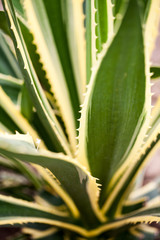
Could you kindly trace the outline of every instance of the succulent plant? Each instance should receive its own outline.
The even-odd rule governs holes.
[[[7,227],[11,225],[21,228],[21,232],[11,239],[39,239],[43,240],[60,239],[154,239],[158,231],[151,222],[160,222],[159,179],[142,187],[143,170],[150,158],[160,145],[160,101],[159,99],[151,112],[151,70],[154,78],[159,76],[159,67],[151,68],[150,58],[157,34],[160,15],[160,0],[154,0],[21,0],[2,0],[4,11],[0,12],[0,131],[0,192],[0,225]]]

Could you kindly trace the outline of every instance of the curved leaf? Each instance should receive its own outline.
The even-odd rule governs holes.
[[[69,0],[65,1],[61,1],[62,5],[63,15],[65,16],[64,21],[64,22],[66,29],[69,46],[69,51],[70,49],[72,63],[75,75],[76,83],[80,100],[82,104],[83,96],[84,91],[85,93],[86,81],[86,51],[85,46],[86,48],[85,33],[84,19],[83,8],[83,0],[77,1],[72,0]]]
[[[101,200],[101,205],[105,200],[107,195],[106,188],[117,170],[124,164],[130,152],[137,152],[137,148],[140,147],[142,141],[149,123],[149,108],[148,110],[150,98],[148,97],[149,89],[149,80],[146,76],[144,49],[143,35],[137,2],[133,0],[131,0],[125,16],[121,25],[111,44],[105,47],[92,76],[92,77],[82,111],[82,116],[80,121],[79,140],[79,148],[78,161],[91,170],[92,175],[100,179],[102,185]],[[146,115],[148,120],[144,121],[146,117]]]
[[[57,151],[63,151],[69,154],[70,156],[70,151],[68,143],[66,138],[61,127],[56,118],[45,96],[36,74],[33,68],[33,66],[31,62],[24,42],[17,20],[12,3],[10,0],[4,0],[3,2],[4,8],[7,14],[11,29],[12,29],[12,35],[15,46],[15,48],[20,66],[23,73],[24,77],[25,80],[30,93],[31,97],[40,119],[42,120],[43,124],[47,131],[53,143],[57,149]]]
[[[68,44],[66,35],[62,19],[61,1],[57,0],[53,2],[54,1],[49,1],[39,0],[37,1],[25,0],[24,5],[28,19],[30,28],[34,38],[41,61],[47,77],[51,86],[51,89],[54,95],[57,100],[57,105],[59,106],[61,113],[71,145],[74,151],[76,150],[76,130],[77,120],[79,117],[79,102],[75,80],[73,74],[71,62],[68,48]]]
[[[47,151],[37,151],[34,147],[32,142],[28,142],[30,136],[18,135],[1,135],[0,140],[0,153],[10,158],[14,157],[13,158],[28,162],[39,164],[46,168],[50,170],[60,182],[65,190],[73,200],[77,207],[80,211],[81,216],[84,222],[88,225],[93,227],[95,225],[100,221],[105,221],[105,219],[99,210],[97,201],[98,195],[98,188],[96,184],[96,180],[79,164],[77,162],[62,154],[58,154]],[[18,144],[20,146],[17,148]]]

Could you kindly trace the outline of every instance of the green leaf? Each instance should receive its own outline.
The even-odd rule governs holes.
[[[96,180],[79,164],[77,162],[62,154],[58,154],[47,151],[37,151],[34,147],[32,142],[28,142],[30,136],[16,135],[8,136],[3,134],[0,138],[0,153],[10,158],[15,158],[24,161],[39,164],[46,168],[50,170],[60,182],[65,191],[66,191],[73,200],[80,211],[83,221],[88,225],[93,227],[100,221],[98,220],[104,221],[105,219],[101,214],[97,202],[98,192],[98,188],[96,184]]]
[[[52,0],[48,1],[40,0],[37,1],[25,0],[24,5],[27,17],[29,22],[29,26],[34,38],[41,61],[43,65],[43,69],[46,71],[46,75],[50,83],[52,92],[53,92],[60,110],[62,118],[64,122],[69,139],[73,150],[76,151],[76,129],[78,125],[77,119],[79,118],[79,102],[77,89],[73,73],[69,51],[68,46],[67,38],[63,23],[61,5],[61,1],[57,0],[53,2]]]
[[[47,203],[51,205],[52,203],[53,205],[58,207],[61,208],[61,207],[65,209],[66,207],[64,204],[63,200],[56,194],[51,193],[47,191],[42,191],[38,193],[39,194],[35,196],[36,201],[38,197],[38,199],[39,201],[39,198],[45,200],[43,201],[49,202]]]
[[[0,96],[1,110],[4,115],[1,115],[2,122],[5,126],[5,118],[6,120],[7,127],[8,125],[14,132],[20,130],[20,132],[26,133],[29,132],[32,136],[34,140],[35,144],[38,138],[39,140],[39,136],[37,133],[19,111],[11,100],[6,94],[0,86]],[[43,142],[43,140],[41,143],[41,147],[46,148]],[[7,118],[7,114],[9,117],[9,119],[8,120]]]
[[[125,162],[126,159],[131,150],[137,152],[137,146],[134,145],[136,139],[138,135],[141,140],[137,143],[139,148],[144,137],[145,133],[143,127],[140,135],[140,130],[147,114],[149,114],[148,106],[149,98],[146,99],[146,95],[149,91],[149,78],[146,82],[146,75],[144,51],[143,35],[139,13],[138,6],[136,1],[131,0],[125,16],[121,25],[111,44],[105,47],[92,76],[82,111],[82,116],[80,121],[79,140],[79,147],[78,160],[89,169],[94,177],[97,177],[102,185],[101,198],[101,204],[104,203],[106,196],[106,189],[114,174]],[[145,124],[148,124],[149,120],[148,117]],[[144,125],[145,130],[148,128]]]
[[[0,108],[0,129],[2,132],[6,132],[15,133],[15,129],[17,129],[17,131],[21,132],[21,131],[18,127],[14,122],[4,110],[1,106]]]
[[[96,23],[96,37],[97,35],[96,44],[96,48],[98,53],[100,53],[103,48],[103,44],[107,42],[107,40],[111,38],[113,34],[113,20],[112,9],[112,5],[111,1],[105,0],[95,0],[95,7],[96,11],[95,15]]]
[[[149,13],[151,2],[154,2],[150,0],[140,0],[138,1],[142,17],[142,21],[145,23],[147,19]]]
[[[58,221],[56,222],[62,221],[62,225],[63,227],[63,222],[72,222],[71,218],[65,216],[62,212],[55,210],[54,211],[54,206],[52,209],[44,206],[38,205],[38,204],[23,200],[14,198],[8,196],[0,195],[0,205],[1,209],[0,216],[0,225],[4,225],[8,224],[17,223],[22,224],[26,222],[36,222],[36,220],[42,221],[43,223],[43,219],[53,220]]]
[[[73,68],[75,76],[76,84],[79,96],[80,101],[82,104],[83,96],[84,91],[85,93],[86,81],[86,52],[85,45],[86,47],[85,34],[84,18],[83,9],[83,0],[77,1],[72,0],[69,0],[65,1],[61,1],[62,7],[62,16],[64,19],[64,23],[66,30],[69,47],[72,63]]]
[[[32,228],[28,228],[26,227],[22,229],[22,232],[25,234],[30,235],[32,239],[49,240],[54,240],[52,239],[59,240],[64,239],[64,234],[63,232],[58,230],[59,229],[52,227],[51,229],[51,227],[45,230],[41,230]]]
[[[159,99],[156,104],[152,112],[152,117],[150,120],[150,127],[147,132],[147,135],[145,136],[143,144],[139,149],[138,153],[134,156],[134,160],[130,165],[126,166],[123,170],[119,175],[115,182],[115,186],[113,188],[113,184],[112,186],[109,192],[108,191],[109,196],[105,203],[103,207],[104,212],[107,208],[111,215],[116,212],[115,211],[117,206],[117,210],[118,209],[116,214],[120,215],[121,210],[123,202],[134,183],[135,179],[137,175],[140,171],[147,163],[148,161],[153,155],[156,152],[160,145],[160,117],[159,119],[160,113],[160,99]],[[151,193],[146,193],[149,197],[154,198],[153,197],[155,193],[157,197],[157,192],[154,188],[152,193],[152,190]],[[140,193],[143,193],[142,189]]]
[[[33,114],[33,105],[29,94],[25,84],[24,84],[22,88],[21,97],[21,112],[25,118],[26,118],[30,121],[32,120]]]
[[[26,23],[26,19],[25,12],[23,8],[22,1],[20,0],[12,0],[13,5],[17,15],[21,20],[22,22]]]
[[[2,74],[0,72],[0,85],[5,92],[11,99],[15,104],[18,104],[18,97],[21,90],[21,89],[23,82],[22,80],[12,77],[8,75]]]
[[[158,199],[156,198],[159,198],[160,183],[160,179],[159,178],[152,181],[145,185],[131,192],[130,197],[132,202],[132,200],[134,201],[139,199],[146,198],[146,205],[148,206],[150,205]]]
[[[6,34],[10,36],[10,31],[8,27],[8,25],[5,13],[2,11],[0,11],[0,29]]]
[[[16,59],[9,47],[9,46],[6,41],[4,37],[3,36],[2,32],[0,30],[0,71],[1,73],[22,79],[22,75]]]
[[[148,160],[152,155],[158,148],[160,145],[160,134],[158,134],[155,141],[151,142],[151,145],[148,146],[147,151],[145,147],[145,151],[147,152],[143,153],[143,149],[142,148],[140,160],[139,159],[131,164],[126,170],[126,172],[121,175],[120,179],[118,179],[118,183],[116,185],[114,191],[113,189],[110,195],[109,200],[108,202],[107,200],[103,207],[102,211],[105,212],[107,208],[108,212],[107,213],[112,219],[113,215],[121,216],[122,204],[122,203],[127,196],[131,189],[131,187],[132,187],[136,177],[140,170],[141,168],[145,166]]]
[[[131,200],[125,201],[125,202],[122,209],[122,214],[126,214],[132,212],[141,208],[144,206],[147,200],[147,197],[143,196],[145,197],[135,200]]]
[[[112,8],[111,1],[109,0],[96,0],[92,1],[86,1],[86,65],[87,79],[87,83],[89,83],[93,67],[94,67],[96,63],[97,53],[101,52],[102,48],[103,48],[103,44],[107,42],[107,40],[111,38],[113,34],[113,23]]]
[[[46,91],[50,92],[50,88],[51,88],[50,84],[48,83],[48,79],[46,78],[46,74],[44,70],[41,68],[43,67],[41,63],[40,62],[40,57],[37,52],[37,48],[35,44],[34,46],[33,40],[34,40],[32,35],[29,30],[29,26],[28,26],[27,22],[22,19],[18,13],[17,15],[19,24],[21,31],[24,40],[30,57],[35,70],[40,81],[42,85],[45,90]],[[17,11],[15,12],[17,13]]]
[[[20,66],[24,76],[25,81],[29,90],[31,97],[40,119],[42,120],[43,124],[51,138],[52,142],[55,146],[57,150],[58,151],[62,151],[68,153],[70,156],[70,151],[68,143],[66,138],[61,127],[58,122],[44,94],[42,87],[41,87],[36,74],[34,70],[27,51],[21,32],[19,27],[12,3],[10,0],[4,0],[3,2],[4,8],[7,14],[10,25],[12,29],[12,35],[19,63]]]

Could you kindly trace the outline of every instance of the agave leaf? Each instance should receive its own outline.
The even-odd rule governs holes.
[[[127,183],[128,187],[127,188],[129,189],[133,183],[133,182],[135,178],[139,172],[146,164],[150,158],[156,151],[159,148],[160,144],[159,140],[160,138],[160,117],[159,119],[160,113],[160,99],[159,99],[156,104],[152,112],[152,113],[150,121],[150,127],[147,132],[144,143],[143,144],[139,150],[136,156],[134,156],[134,161],[132,162],[132,166],[127,167],[123,170],[126,170],[120,174],[118,179],[116,183],[117,184],[114,190],[111,187],[110,192],[112,189],[112,192],[103,207],[103,209],[109,208],[110,206],[110,211],[112,211],[110,205],[112,201],[112,205],[114,201],[113,199],[117,199],[117,203],[122,204],[122,199],[120,202],[121,196],[124,200],[124,194],[126,190],[127,189],[123,186],[125,190],[122,190],[122,185],[126,185],[124,180],[128,179],[126,183]],[[122,193],[118,194],[119,190]],[[117,195],[118,197],[115,196]],[[119,210],[120,212],[120,207]]]
[[[125,163],[126,158],[131,151],[131,150],[137,152],[137,143],[139,147],[145,134],[146,124],[148,127],[148,118],[143,128],[141,129],[143,123],[146,116],[149,112],[148,108],[149,102],[148,96],[149,86],[149,78],[146,83],[145,69],[144,48],[141,23],[137,3],[131,0],[125,16],[121,25],[111,44],[103,49],[103,57],[100,58],[92,76],[82,111],[82,116],[80,121],[79,140],[79,147],[78,160],[89,169],[91,170],[92,175],[100,179],[100,183],[102,184],[101,203],[104,202],[106,195],[106,188],[115,172],[117,170]],[[139,141],[134,145],[136,139],[139,133]]]
[[[21,80],[8,75],[2,74],[0,72],[0,85],[8,96],[9,96],[14,103],[17,104],[18,97],[23,83],[23,81]]]
[[[145,196],[146,200],[146,206],[150,206],[154,204],[159,202],[160,201],[160,197],[159,193],[160,189],[160,183],[159,179],[156,180],[151,182],[138,189],[137,189],[132,192],[131,193],[129,197],[131,200],[135,200],[139,198],[144,198]]]
[[[82,217],[85,222],[93,227],[98,221],[98,219],[105,222],[105,219],[101,213],[98,207],[97,200],[99,191],[95,180],[80,164],[66,156],[62,154],[58,154],[47,151],[42,151],[37,152],[31,141],[28,145],[29,135],[25,141],[25,136],[18,134],[17,136],[15,135],[10,136],[6,135],[2,135],[0,139],[0,150],[1,154],[5,155],[5,156],[28,162],[39,164],[46,168],[50,170],[60,182],[67,193],[71,196],[77,207],[80,211]],[[18,145],[22,147],[17,148]],[[63,169],[63,171],[60,170]]]
[[[9,31],[7,20],[4,12],[2,11],[0,11],[0,29],[6,34],[10,36],[10,29]]]
[[[50,92],[50,90],[51,86],[50,86],[46,77],[46,73],[45,72],[42,68],[42,64],[40,62],[40,57],[37,52],[37,48],[35,44],[34,46],[33,40],[34,42],[33,37],[29,30],[29,26],[28,26],[27,22],[22,19],[19,14],[18,15],[16,10],[16,13],[23,37],[24,40],[30,57],[35,70],[39,79],[43,87],[46,91]]]
[[[22,75],[16,59],[14,55],[10,49],[10,48],[2,34],[1,30],[0,33],[0,71],[1,73],[22,79]]]
[[[17,18],[19,23],[24,40],[29,54],[33,65],[39,79],[45,89],[49,90],[50,88],[48,81],[45,76],[45,72],[42,68],[42,64],[39,61],[39,56],[36,51],[37,51],[37,47],[34,45],[33,41],[33,37],[29,30],[29,28],[25,14],[22,4],[22,1],[16,0],[12,0],[13,4]]]
[[[147,200],[147,197],[143,196],[145,197],[140,198],[137,200],[131,200],[125,201],[125,202],[122,209],[122,214],[126,214],[132,212],[141,208],[144,206]]]
[[[108,39],[110,39],[113,35],[113,19],[112,8],[112,4],[110,0],[105,0],[99,1],[101,0],[95,0],[95,5],[96,13],[95,11],[96,31],[96,45],[97,53],[99,53],[101,52],[103,48],[103,44],[106,43]]]
[[[102,211],[105,212],[108,210],[107,214],[111,216],[112,216],[115,214],[116,216],[120,216],[121,215],[122,203],[124,200],[128,195],[131,187],[136,177],[140,170],[141,169],[143,168],[148,160],[159,147],[160,145],[160,134],[158,134],[156,140],[152,142],[150,148],[149,146],[144,155],[143,152],[141,158],[131,164],[126,170],[126,171],[121,177],[115,187],[112,191],[109,197],[103,206],[103,207]]]
[[[9,75],[8,75],[1,73],[0,74],[0,85],[2,86],[6,86],[14,88],[12,89],[16,89],[20,90],[23,84],[23,80],[19,79],[16,78]]]
[[[12,103],[11,99],[7,96],[1,87],[0,88],[0,97],[1,107],[3,111],[5,111],[12,121],[10,121],[9,124],[13,121],[15,125],[17,125],[20,130],[24,133],[25,133],[29,132],[33,137],[35,144],[38,138],[39,140],[39,137],[35,130],[32,127],[28,122],[21,114],[16,108],[16,106]],[[43,141],[42,142],[42,147],[45,148]],[[1,116],[2,120],[4,116],[2,114]],[[16,126],[16,128],[14,130],[18,128]]]
[[[154,240],[157,235],[158,237],[158,229],[151,226],[147,226],[147,225],[142,224],[137,227],[137,231],[143,234],[143,238],[145,239]]]
[[[107,42],[107,40],[111,38],[113,34],[113,22],[112,9],[112,5],[110,0],[97,0],[93,1],[86,1],[86,53],[87,83],[89,83],[91,75],[92,69],[95,66],[97,57],[97,53],[101,52],[102,48],[103,48],[103,44]]]
[[[61,3],[59,0],[57,1],[35,1],[26,0],[24,3],[25,8],[29,23],[30,29],[33,35],[37,48],[42,63],[48,79],[51,86],[51,89],[54,94],[61,112],[69,139],[70,139],[71,145],[74,151],[76,150],[76,120],[78,119],[79,103],[76,85],[74,79],[68,47],[66,34],[64,29],[61,8]]]
[[[0,225],[13,224],[17,224],[15,223],[21,224],[23,223],[34,222],[47,224],[67,229],[73,231],[77,232],[86,237],[93,237],[104,232],[114,230],[118,227],[122,227],[127,224],[134,224],[138,222],[145,222],[147,223],[153,221],[160,221],[160,216],[159,218],[160,212],[160,206],[158,205],[151,208],[145,208],[140,211],[137,211],[133,214],[114,222],[109,223],[101,226],[95,229],[89,230],[88,231],[80,227],[74,225],[70,223],[72,221],[68,218],[63,216],[63,213],[58,212],[53,209],[52,210],[45,207],[41,207],[37,204],[5,196],[1,195],[0,198],[0,203],[2,208],[0,220]],[[8,210],[10,210],[9,212],[8,214]]]
[[[22,88],[21,95],[21,112],[26,119],[28,119],[28,121],[31,121],[33,117],[33,106],[30,96],[28,92],[28,90],[25,84],[24,83]]]
[[[0,132],[5,133],[5,132],[8,133],[15,133],[15,129],[17,129],[20,133],[21,131],[14,122],[3,109],[4,108],[0,107],[0,117],[1,115],[0,120]]]
[[[0,203],[1,207],[0,220],[0,225],[12,224],[12,222],[21,224],[25,222],[29,222],[28,219],[29,219],[34,222],[34,219],[40,219],[43,223],[43,219],[50,219],[60,222],[58,221],[67,222],[72,222],[71,220],[66,213],[59,211],[52,206],[52,208],[47,207],[39,205],[35,203],[26,201],[26,200],[17,199],[15,198],[2,195],[0,195]]]
[[[146,206],[136,211],[133,211],[135,212],[128,214],[125,218],[124,216],[124,220],[126,217],[126,219],[131,217],[132,218],[137,217],[141,217],[146,216],[146,221],[150,222],[147,220],[147,216],[149,217],[153,216],[153,219],[154,219],[154,215],[156,217],[160,217],[160,204],[158,203],[159,204],[155,204],[152,206],[146,207]],[[153,221],[155,221],[153,220],[151,220]]]
[[[68,144],[65,136],[51,108],[48,103],[43,91],[41,87],[36,74],[31,63],[25,44],[19,27],[12,3],[10,0],[4,0],[3,2],[4,8],[7,14],[11,29],[12,29],[13,39],[15,46],[15,48],[20,66],[24,76],[27,86],[30,90],[31,97],[40,119],[42,120],[43,124],[47,131],[50,136],[53,143],[56,147],[58,151],[62,151],[67,152],[70,156],[70,152]]]
[[[14,170],[17,170],[22,174],[28,178],[37,189],[40,189],[42,184],[42,180],[40,178],[37,173],[35,175],[35,168],[34,170],[32,166],[29,166],[22,162],[18,160],[11,157],[9,162],[6,158],[5,161],[3,159],[0,159],[1,160],[0,163],[2,166],[7,166],[7,168],[10,168]],[[0,157],[2,158],[2,156]]]
[[[33,240],[34,239],[40,239],[45,240],[49,239],[48,237],[50,236],[52,240],[53,238],[56,239],[55,237],[55,233],[56,234],[58,230],[56,228],[52,227],[49,228],[49,229],[41,231],[36,229],[24,227],[22,230],[23,233],[31,236]]]
[[[160,205],[158,205],[150,208],[146,208],[146,207],[131,214],[123,218],[116,219],[115,221],[104,224],[101,226],[92,230],[88,231],[84,236],[92,237],[100,234],[109,232],[110,235],[113,236],[115,235],[115,231],[121,230],[128,225],[128,229],[132,225],[143,223],[147,224],[148,223],[157,222],[157,224],[160,220]]]
[[[41,188],[41,181],[37,175],[35,174],[34,169],[32,169],[24,163],[17,160],[18,159],[10,158],[13,162],[14,163],[15,163],[16,168],[29,179],[36,188],[39,189]]]
[[[71,55],[72,63],[74,70],[77,88],[78,89],[79,99],[81,100],[81,104],[82,104],[83,96],[84,91],[85,93],[86,81],[86,53],[85,48],[86,44],[85,39],[85,28],[84,23],[83,4],[83,0],[77,1],[72,0],[68,0],[66,1],[62,1],[62,4],[63,16],[65,16],[64,23],[66,28],[69,47]]]
[[[158,230],[156,228],[144,225],[145,224],[139,224],[139,225],[131,227],[130,228],[128,231],[122,232],[121,237],[124,239],[134,240],[145,239],[150,240],[154,240],[158,232]],[[119,239],[119,235],[117,233],[117,235],[114,239],[114,240],[118,240]]]
[[[1,121],[0,124],[0,133],[6,133],[4,132],[9,133],[11,133],[9,134],[14,133],[14,128],[12,124],[11,124],[13,128],[13,132],[9,129],[10,128],[5,125],[8,125],[8,121],[7,120],[7,124],[4,125],[2,122],[4,121]],[[3,114],[3,111],[1,107],[0,110],[0,114]],[[3,118],[5,118],[4,116]]]
[[[26,24],[27,22],[27,21],[24,9],[23,8],[22,1],[20,0],[12,0],[13,5],[16,12],[16,13],[21,20],[22,22]]]
[[[53,190],[55,192],[63,199],[63,200],[66,204],[70,210],[72,214],[76,219],[79,218],[80,215],[78,210],[74,202],[73,201],[62,187],[57,182],[57,181],[51,172],[38,165],[34,165],[34,169],[35,167],[40,175],[51,188],[52,189],[51,194]]]
[[[158,99],[158,100],[152,111],[150,121],[150,126],[148,130],[143,143],[137,154],[136,159],[141,159],[144,157],[141,155],[145,155],[147,150],[150,149],[153,155],[156,150],[158,146],[159,142],[159,138],[158,134],[160,133],[160,117],[159,119],[160,113],[160,99]],[[145,161],[144,165],[148,160],[149,159],[148,157],[145,159]],[[152,143],[155,142],[155,144]],[[153,147],[154,149],[151,148]],[[157,147],[156,145],[157,143]]]
[[[56,207],[54,208],[56,208],[62,211],[67,211],[67,207],[64,203],[62,199],[58,196],[56,192],[50,193],[45,191],[41,193],[41,192],[34,196],[35,202],[43,206],[43,204],[46,206],[50,206],[51,208],[52,204]]]

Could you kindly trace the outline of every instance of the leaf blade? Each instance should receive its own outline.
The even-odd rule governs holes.
[[[41,119],[44,126],[45,127],[58,151],[66,152],[70,155],[71,154],[67,140],[60,125],[57,120],[45,96],[36,74],[34,70],[27,51],[18,23],[14,10],[12,3],[10,0],[4,0],[3,2],[4,8],[8,17],[9,22],[12,30],[12,35],[15,46],[15,48],[20,66],[22,71],[27,85],[30,90],[30,92],[34,105],[40,118]]]
[[[102,54],[101,60],[92,75],[92,78],[82,111],[82,116],[80,121],[79,140],[79,151],[78,160],[84,165],[91,169],[92,174],[100,179],[100,183],[102,183],[102,190],[101,194],[103,203],[105,196],[105,189],[107,186],[116,169],[118,169],[125,160],[126,156],[132,148],[147,112],[147,119],[142,133],[140,137],[143,139],[145,133],[146,125],[148,126],[149,119],[149,110],[147,109],[149,104],[150,98],[145,98],[149,90],[149,78],[146,85],[146,77],[145,62],[143,50],[144,46],[142,33],[141,22],[136,2],[130,1],[128,9],[121,25],[110,46],[106,46]],[[108,172],[103,172],[105,168]],[[133,17],[129,17],[131,13]],[[124,40],[127,35],[126,41]],[[138,50],[137,54],[134,53]],[[126,53],[126,48],[128,49]],[[134,63],[132,62],[134,58]]]
[[[62,185],[64,189],[72,198],[79,210],[80,208],[81,215],[86,224],[93,226],[99,221],[104,221],[105,219],[101,214],[100,210],[99,210],[97,202],[97,198],[98,188],[96,184],[96,180],[79,164],[74,160],[62,154],[54,153],[47,151],[43,151],[38,153],[31,142],[28,142],[29,138],[22,135],[17,135],[8,136],[2,135],[0,143],[0,152],[8,157],[13,157],[20,160],[25,161],[29,161],[35,164],[39,164],[44,167],[50,169]],[[22,146],[17,151],[17,147],[16,149],[17,144]],[[26,153],[30,151],[31,154]],[[61,170],[63,167],[63,173]],[[85,215],[87,211],[87,216]],[[78,194],[81,193],[81,195]]]

